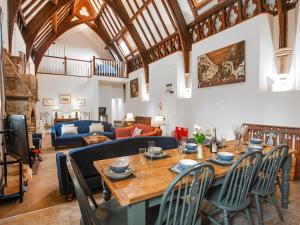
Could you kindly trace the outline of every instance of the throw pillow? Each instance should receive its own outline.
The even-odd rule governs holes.
[[[73,127],[69,126],[65,126],[61,128],[61,132],[62,130],[61,134],[62,136],[68,134],[78,134],[78,127],[72,126]]]
[[[100,126],[104,124],[101,123],[91,123],[92,126]]]
[[[132,133],[132,137],[138,136],[141,135],[141,134],[143,130],[136,127],[134,130],[133,135]]]
[[[100,125],[90,125],[89,127],[90,133],[95,133],[104,132],[104,128],[102,124]]]
[[[74,127],[76,125],[72,124],[62,124],[62,127]]]

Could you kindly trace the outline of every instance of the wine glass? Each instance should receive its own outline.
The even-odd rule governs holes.
[[[238,124],[240,125],[233,125],[233,130],[235,138],[235,151],[237,155],[239,153],[238,149],[241,145],[242,133],[242,125]]]
[[[221,142],[222,146],[222,150],[223,152],[225,147],[226,141],[226,134],[221,134]]]
[[[139,148],[139,157],[142,168],[142,175],[144,173],[144,169],[145,159],[145,154],[147,150],[145,149],[147,148]]]

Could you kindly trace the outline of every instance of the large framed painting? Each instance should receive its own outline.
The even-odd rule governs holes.
[[[139,95],[139,85],[138,78],[131,80],[130,83],[130,92],[131,98],[138,97]]]
[[[231,45],[206,54],[202,55],[198,57],[198,87],[201,88],[213,86],[217,86],[221,85],[245,82],[246,79],[245,74],[245,40]]]

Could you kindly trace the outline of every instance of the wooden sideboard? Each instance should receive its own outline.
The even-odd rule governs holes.
[[[284,137],[289,147],[289,148],[293,149],[297,151],[298,152],[294,155],[292,164],[291,175],[294,175],[295,180],[296,179],[300,179],[300,128],[292,127],[279,126],[267,125],[253,124],[249,124],[245,123],[244,125],[248,125],[249,127],[248,133],[245,135],[244,140],[247,141],[258,133],[262,131],[268,131],[273,130],[274,132],[278,132],[282,134]],[[274,137],[274,143],[276,143],[278,139],[278,137]]]
[[[77,121],[80,119],[76,118],[55,118],[54,121],[54,125],[59,124],[57,123],[68,122]]]

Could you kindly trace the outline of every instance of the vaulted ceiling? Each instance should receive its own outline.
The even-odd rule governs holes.
[[[277,1],[283,1],[288,8],[295,5],[297,0],[248,0],[243,1],[237,0],[8,0],[10,20],[16,21],[21,31],[27,46],[27,57],[32,55],[37,67],[44,54],[51,44],[63,33],[80,24],[85,24],[95,31],[104,42],[114,57],[128,62],[131,70],[144,67],[146,73],[148,64],[164,56],[177,51],[183,51],[185,68],[185,72],[189,73],[189,52],[193,43],[263,12],[277,13]],[[14,25],[10,24],[10,32]],[[9,38],[12,39],[12,31]]]

